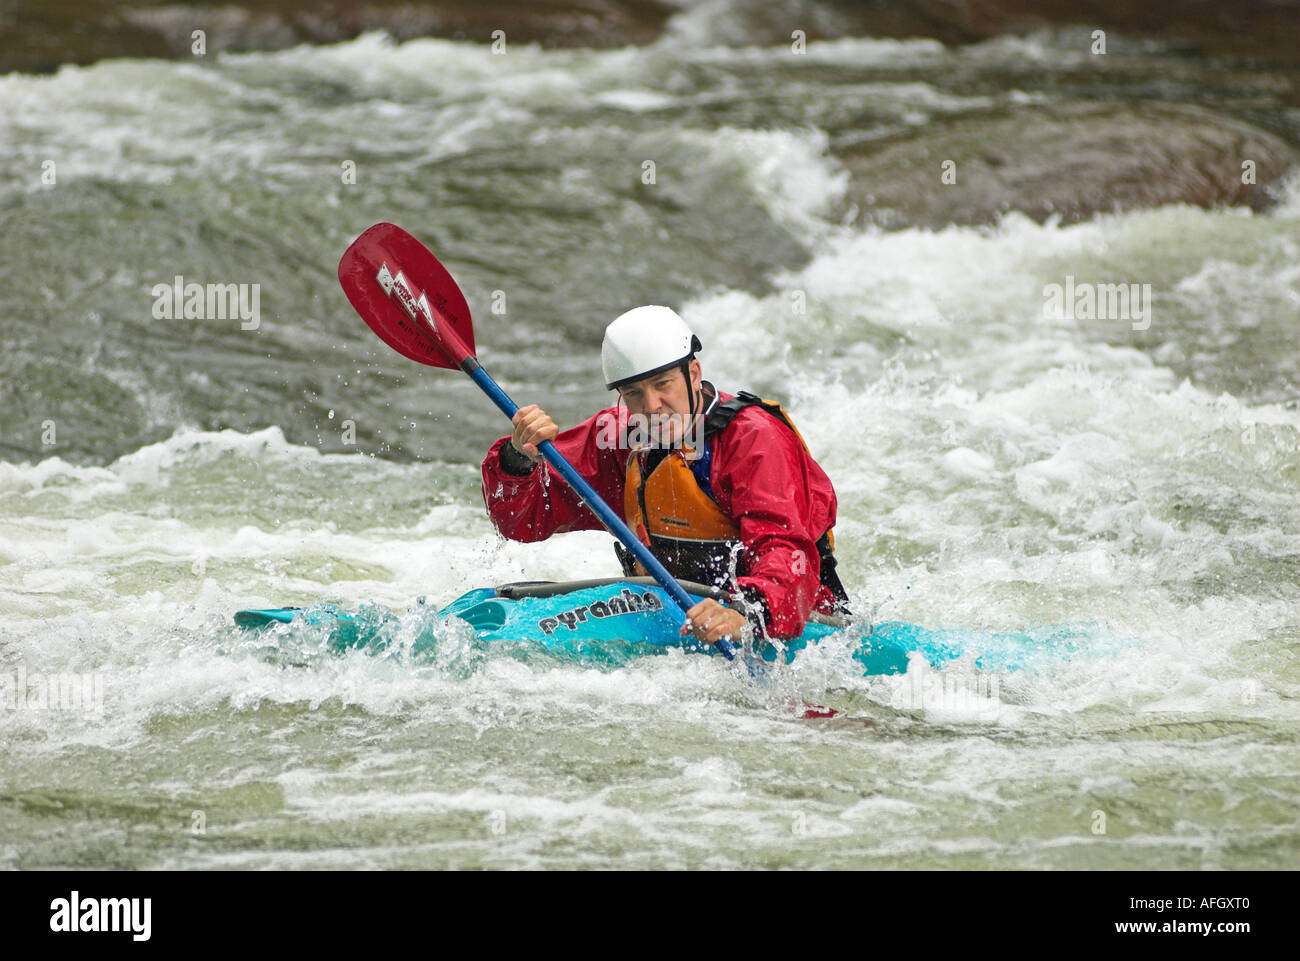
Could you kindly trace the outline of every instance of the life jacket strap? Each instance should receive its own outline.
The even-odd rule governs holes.
[[[632,552],[619,541],[615,540],[614,545],[614,549],[624,575],[627,576],[635,576],[637,573],[637,562],[635,557]]]
[[[704,432],[706,439],[717,433],[726,429],[740,411],[752,406],[759,407],[786,425],[796,435],[806,452],[808,447],[797,427],[779,403],[763,399],[751,392],[742,390],[731,399],[717,403],[706,419]],[[816,543],[820,561],[820,582],[826,586],[835,599],[837,612],[848,613],[848,596],[836,571],[837,563],[834,556],[834,541],[832,532],[828,528]],[[711,493],[708,486],[701,484]]]
[[[834,555],[830,532],[829,529],[816,543],[820,561],[820,582],[828,588],[835,600],[835,613],[849,615],[849,599],[836,570],[837,562]]]

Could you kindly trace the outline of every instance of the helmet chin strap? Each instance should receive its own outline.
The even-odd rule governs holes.
[[[688,387],[689,401],[689,420],[683,431],[682,436],[678,442],[679,446],[684,443],[687,435],[694,425],[698,412],[702,406],[701,392],[696,390],[691,383],[690,370],[690,357],[682,362],[682,371]]]
[[[689,359],[682,361],[682,371],[688,388],[689,400],[690,425],[694,423],[695,416],[697,408],[697,393],[691,384],[690,369],[690,363]]]

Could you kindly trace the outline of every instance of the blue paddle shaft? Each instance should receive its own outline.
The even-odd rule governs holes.
[[[689,611],[696,603],[620,518],[569,463],[549,440],[539,445],[539,451],[615,537],[627,547],[647,571],[672,597],[684,612]],[[512,419],[519,408],[476,360],[471,356],[462,363],[462,368],[507,417]],[[717,642],[717,648],[729,659],[735,659],[735,647],[724,637]]]

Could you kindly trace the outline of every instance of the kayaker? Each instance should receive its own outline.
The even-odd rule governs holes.
[[[491,446],[482,466],[484,500],[493,523],[504,536],[522,542],[539,541],[561,532],[604,527],[541,457],[537,445],[549,439],[606,502],[621,509],[630,527],[676,577],[740,591],[757,627],[776,639],[799,636],[811,611],[846,612],[847,598],[835,572],[831,531],[836,517],[836,497],[831,483],[780,406],[743,392],[738,397],[719,391],[701,376],[700,342],[678,314],[666,306],[640,306],[621,315],[608,326],[601,351],[606,388],[618,391],[621,402],[562,432],[548,414],[535,404],[520,409],[513,419],[514,431]],[[688,611],[688,623],[702,643],[739,635],[746,617],[708,598]],[[615,543],[625,574],[639,573],[629,551]]]

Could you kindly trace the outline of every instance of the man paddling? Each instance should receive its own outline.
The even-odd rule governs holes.
[[[835,571],[832,534],[837,502],[830,480],[813,459],[787,415],[776,405],[746,393],[733,397],[704,380],[696,353],[702,346],[679,315],[665,306],[645,306],[624,313],[606,328],[601,363],[607,388],[617,390],[622,401],[563,433],[540,406],[523,407],[513,416],[514,432],[493,444],[482,465],[484,499],[493,523],[504,536],[523,542],[540,541],[558,532],[604,527],[567,485],[552,477],[536,446],[549,439],[606,502],[621,508],[628,524],[675,577],[740,590],[758,627],[777,639],[799,636],[811,612],[845,612],[847,599]],[[702,643],[738,637],[746,617],[708,598],[688,611],[688,624]],[[638,573],[629,553],[616,544],[626,574]]]

